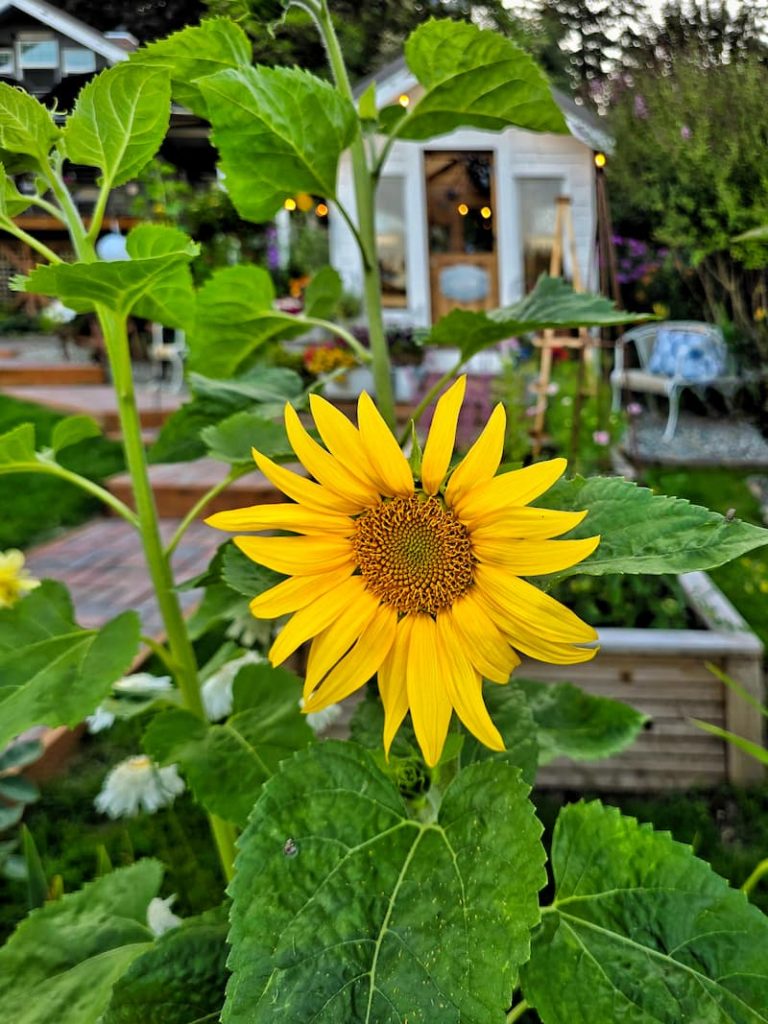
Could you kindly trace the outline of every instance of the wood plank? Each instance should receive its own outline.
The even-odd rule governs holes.
[[[0,386],[10,386],[40,385],[52,387],[103,384],[105,378],[103,369],[99,364],[81,363],[40,363],[24,360],[10,359],[0,361]]]

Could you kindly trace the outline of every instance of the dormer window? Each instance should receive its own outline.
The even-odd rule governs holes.
[[[84,74],[95,72],[96,68],[96,57],[94,52],[84,47],[64,47],[62,51],[62,72],[64,75],[75,74]]]
[[[57,69],[59,65],[59,47],[57,39],[52,35],[45,33],[24,33],[19,36],[18,43],[18,65],[21,70],[38,70]]]

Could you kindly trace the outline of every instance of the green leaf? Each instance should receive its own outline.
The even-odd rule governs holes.
[[[328,319],[334,316],[343,291],[343,283],[338,271],[332,267],[328,266],[322,268],[313,275],[306,289],[304,297],[304,316],[324,319]]]
[[[200,248],[178,229],[156,225],[139,225],[129,233],[126,242],[131,259],[106,262],[40,265],[25,278],[15,278],[12,285],[18,290],[57,296],[67,306],[79,312],[92,312],[99,303],[119,315],[133,314],[156,320],[170,327],[189,328],[194,298],[188,265]]]
[[[405,45],[406,62],[424,89],[424,96],[402,116],[402,108],[389,108],[381,113],[383,125],[396,124],[394,134],[402,138],[419,140],[432,138],[462,127],[474,127],[496,132],[512,125],[534,131],[568,133],[565,119],[551,95],[550,87],[544,75],[532,59],[510,40],[494,32],[484,31],[469,23],[430,19],[411,34]]]
[[[235,544],[231,542],[224,547],[222,554],[221,571],[221,578],[226,585],[245,597],[252,598],[262,593],[273,586],[277,585],[283,579],[281,575],[256,563],[243,553]]]
[[[376,83],[372,81],[360,96],[358,102],[358,110],[360,118],[365,121],[376,121],[378,115],[376,101]]]
[[[47,166],[49,151],[60,135],[49,110],[27,92],[22,89],[0,82],[0,148],[12,154],[28,155],[40,167]]]
[[[215,911],[182,921],[181,925],[161,936],[151,948],[132,963],[116,984],[103,1024],[193,1024],[216,1020],[223,1004],[226,979],[226,945],[227,923],[225,914]]]
[[[189,365],[194,371],[215,377],[231,377],[256,350],[270,340],[282,337],[291,337],[305,332],[307,328],[293,316],[274,310],[275,291],[270,275],[262,268],[251,265],[240,265],[217,269],[197,293],[195,322],[189,337]]]
[[[146,925],[147,906],[159,889],[163,869],[157,861],[145,860],[126,868],[120,869],[30,913],[19,925],[0,953],[0,998],[5,1019],[21,1024],[96,1024],[108,1004],[114,984],[134,960],[147,949],[153,937]]]
[[[209,631],[214,628],[231,623],[235,619],[245,616],[248,612],[248,602],[225,585],[221,583],[207,586],[202,600],[187,621],[188,634],[192,640],[198,640]]]
[[[20,830],[21,836],[21,845],[26,868],[27,896],[28,905],[30,910],[43,906],[48,894],[48,884],[38,850],[33,837],[26,825],[22,825]]]
[[[0,777],[0,797],[11,802],[28,803],[36,802],[39,798],[40,793],[38,787],[27,779],[19,775]]]
[[[31,196],[23,195],[17,188],[13,179],[7,175],[2,163],[0,163],[0,178],[2,182],[0,189],[0,218],[13,218],[22,213],[31,205]]]
[[[13,768],[19,769],[34,763],[43,755],[43,745],[37,740],[15,742],[0,753],[0,773]]]
[[[601,575],[615,573],[672,574],[714,568],[768,542],[768,530],[736,519],[728,520],[719,514],[675,497],[653,494],[650,490],[618,477],[595,477],[587,479],[578,477],[557,482],[535,505],[564,510],[589,509],[589,515],[568,537],[578,538],[599,534],[602,540],[595,553],[579,564],[546,578],[548,582],[578,574]]]
[[[36,461],[35,444],[35,426],[31,423],[23,423],[0,436],[0,467],[21,463],[27,463]]]
[[[187,711],[167,711],[155,717],[144,735],[144,746],[148,753],[161,764],[178,763],[184,772],[196,799],[210,812],[241,826],[245,824],[263,784],[276,770],[281,759],[312,742],[313,734],[299,708],[301,681],[290,672],[265,665],[252,665],[241,668],[234,682],[234,712],[224,724],[209,725]]]
[[[533,785],[539,760],[539,750],[537,730],[533,715],[524,694],[511,683],[504,685],[484,683],[483,696],[491,717],[502,735],[506,749],[502,752],[492,751],[467,731],[462,754],[462,765],[486,761],[500,761],[519,767],[526,782]]]
[[[63,142],[67,157],[74,163],[101,169],[108,188],[121,185],[136,177],[157,152],[167,132],[170,118],[170,81],[166,71],[128,63],[121,63],[102,72],[88,82],[79,94],[73,111],[66,123]]]
[[[541,275],[531,293],[510,306],[487,313],[454,309],[434,325],[425,340],[425,344],[458,347],[465,361],[486,348],[508,338],[550,328],[572,328],[582,326],[606,326],[654,319],[649,314],[633,314],[617,308],[612,301],[602,296],[574,291],[571,286],[561,279]]]
[[[768,749],[727,730],[721,728],[711,723],[694,718],[690,720],[697,727],[715,736],[740,749],[748,755],[764,765],[768,765]]]
[[[531,960],[522,973],[523,994],[547,1024],[577,1024],[588,1021],[621,1021],[625,1024],[653,1024],[657,1022],[710,1021],[714,1024],[757,1024],[768,1020],[768,919],[684,845],[596,802],[566,806],[560,813],[553,839],[552,862],[556,885],[555,899],[534,942]]]
[[[411,818],[396,789],[367,752],[353,744],[327,741],[295,756],[265,786],[243,835],[232,889],[230,981],[223,1017],[225,1024],[277,1024],[314,1019],[332,1024],[399,1024],[482,1024],[503,1020],[520,964],[528,958],[530,929],[539,918],[537,892],[545,881],[540,829],[517,769],[501,763],[476,764],[461,772],[447,789],[436,821],[425,825]]]
[[[164,69],[170,74],[172,90],[174,100],[200,117],[207,118],[207,108],[198,80],[230,68],[247,67],[251,65],[251,45],[247,36],[240,27],[228,18],[205,18],[198,26],[190,26],[139,49],[129,56],[131,63]]]
[[[295,457],[282,423],[275,423],[255,413],[238,412],[216,425],[203,428],[200,433],[201,438],[208,449],[208,454],[217,459],[237,465],[253,465],[252,448],[256,448],[263,454],[271,458],[280,460]]]
[[[569,683],[542,683],[515,677],[504,690],[518,691],[524,698],[532,714],[539,751],[539,763],[544,765],[556,757],[563,756],[578,760],[591,760],[609,757],[633,743],[648,718],[628,705],[616,700],[591,695]]]
[[[86,439],[101,436],[101,430],[96,421],[87,415],[74,415],[57,421],[54,426],[51,437],[51,447],[56,454],[63,449]]]
[[[213,141],[219,150],[227,189],[241,217],[257,222],[269,220],[287,198],[298,192],[305,192],[329,198],[335,198],[338,162],[342,152],[350,145],[358,129],[358,120],[353,104],[329,84],[300,69],[257,67],[223,71],[200,81],[213,129]]]
[[[112,683],[123,675],[138,650],[140,627],[138,615],[130,610],[112,620],[99,630],[86,630],[77,626],[70,614],[62,615],[61,596],[56,584],[46,582],[11,609],[0,610],[0,747],[32,725],[65,726],[73,727],[83,720],[109,692]]]
[[[287,368],[264,365],[258,365],[232,379],[223,380],[213,379],[194,373],[189,376],[190,386],[198,397],[213,398],[229,403],[232,412],[242,408],[249,409],[252,403],[259,403],[264,407],[260,410],[265,417],[282,415],[285,403],[289,402],[297,408],[301,408],[306,399],[301,378],[296,372]]]

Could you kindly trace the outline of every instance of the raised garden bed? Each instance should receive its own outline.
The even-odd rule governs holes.
[[[757,743],[762,742],[762,716],[723,684],[705,666],[709,662],[737,680],[755,697],[763,699],[763,645],[740,615],[705,573],[695,572],[678,578],[689,606],[705,629],[634,629],[607,627],[599,630],[601,652],[593,662],[574,666],[552,666],[526,660],[517,673],[533,680],[556,682],[570,681],[593,694],[621,699],[650,717],[646,729],[631,747],[618,755],[598,762],[553,761],[540,770],[536,783],[549,788],[647,791],[712,786],[728,781],[744,785],[763,779],[763,767],[739,750],[700,730],[691,721],[692,717],[707,720]]]

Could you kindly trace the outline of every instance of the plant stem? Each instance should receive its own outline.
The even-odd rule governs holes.
[[[96,483],[54,462],[40,461],[26,463],[12,463],[0,470],[0,475],[6,472],[19,473],[38,473],[56,476],[69,482],[95,497],[111,508],[137,530],[139,526],[138,517],[126,504]]]
[[[351,155],[357,214],[357,238],[363,262],[363,296],[367,316],[377,405],[383,417],[391,428],[395,428],[395,412],[389,355],[384,328],[379,267],[376,252],[374,180],[367,163],[363,138],[359,130],[351,146]],[[353,104],[354,98],[342,53],[326,1],[322,0],[317,11],[312,11],[326,47],[328,58],[336,85],[340,93]]]
[[[525,1011],[529,1009],[530,1007],[529,1003],[524,999],[509,1011],[506,1018],[507,1024],[511,1024],[519,1019]]]
[[[5,231],[13,235],[41,255],[50,263],[57,264],[62,262],[61,258],[46,245],[16,225],[14,221],[9,218],[4,217],[0,219],[0,229]]]
[[[87,240],[94,244],[99,235],[103,221],[111,189],[111,183],[104,180],[101,185],[97,201],[92,215],[90,227],[87,233]]]
[[[451,382],[464,364],[465,360],[462,356],[454,366],[443,375],[429,390],[419,403],[409,418],[416,425],[427,408],[447,384]],[[400,446],[404,445],[408,437],[410,430],[410,424],[405,430],[399,440]]]
[[[748,895],[750,894],[756,885],[764,876],[768,875],[768,857],[759,863],[741,887],[741,891]]]
[[[320,318],[310,317],[302,317],[301,320],[308,325],[320,327],[342,338],[348,346],[355,354],[360,361],[364,363],[371,362],[372,358],[370,351],[365,348],[353,334],[342,327],[332,322]]]
[[[177,528],[165,549],[165,558],[170,557],[190,525],[201,513],[208,503],[224,491],[229,484],[251,471],[251,466],[247,467],[233,467],[224,479],[209,489],[195,504],[187,513]]]
[[[176,665],[172,660],[168,652],[163,645],[153,638],[145,635],[141,635],[140,640],[163,664],[168,671],[175,677],[176,671]]]

